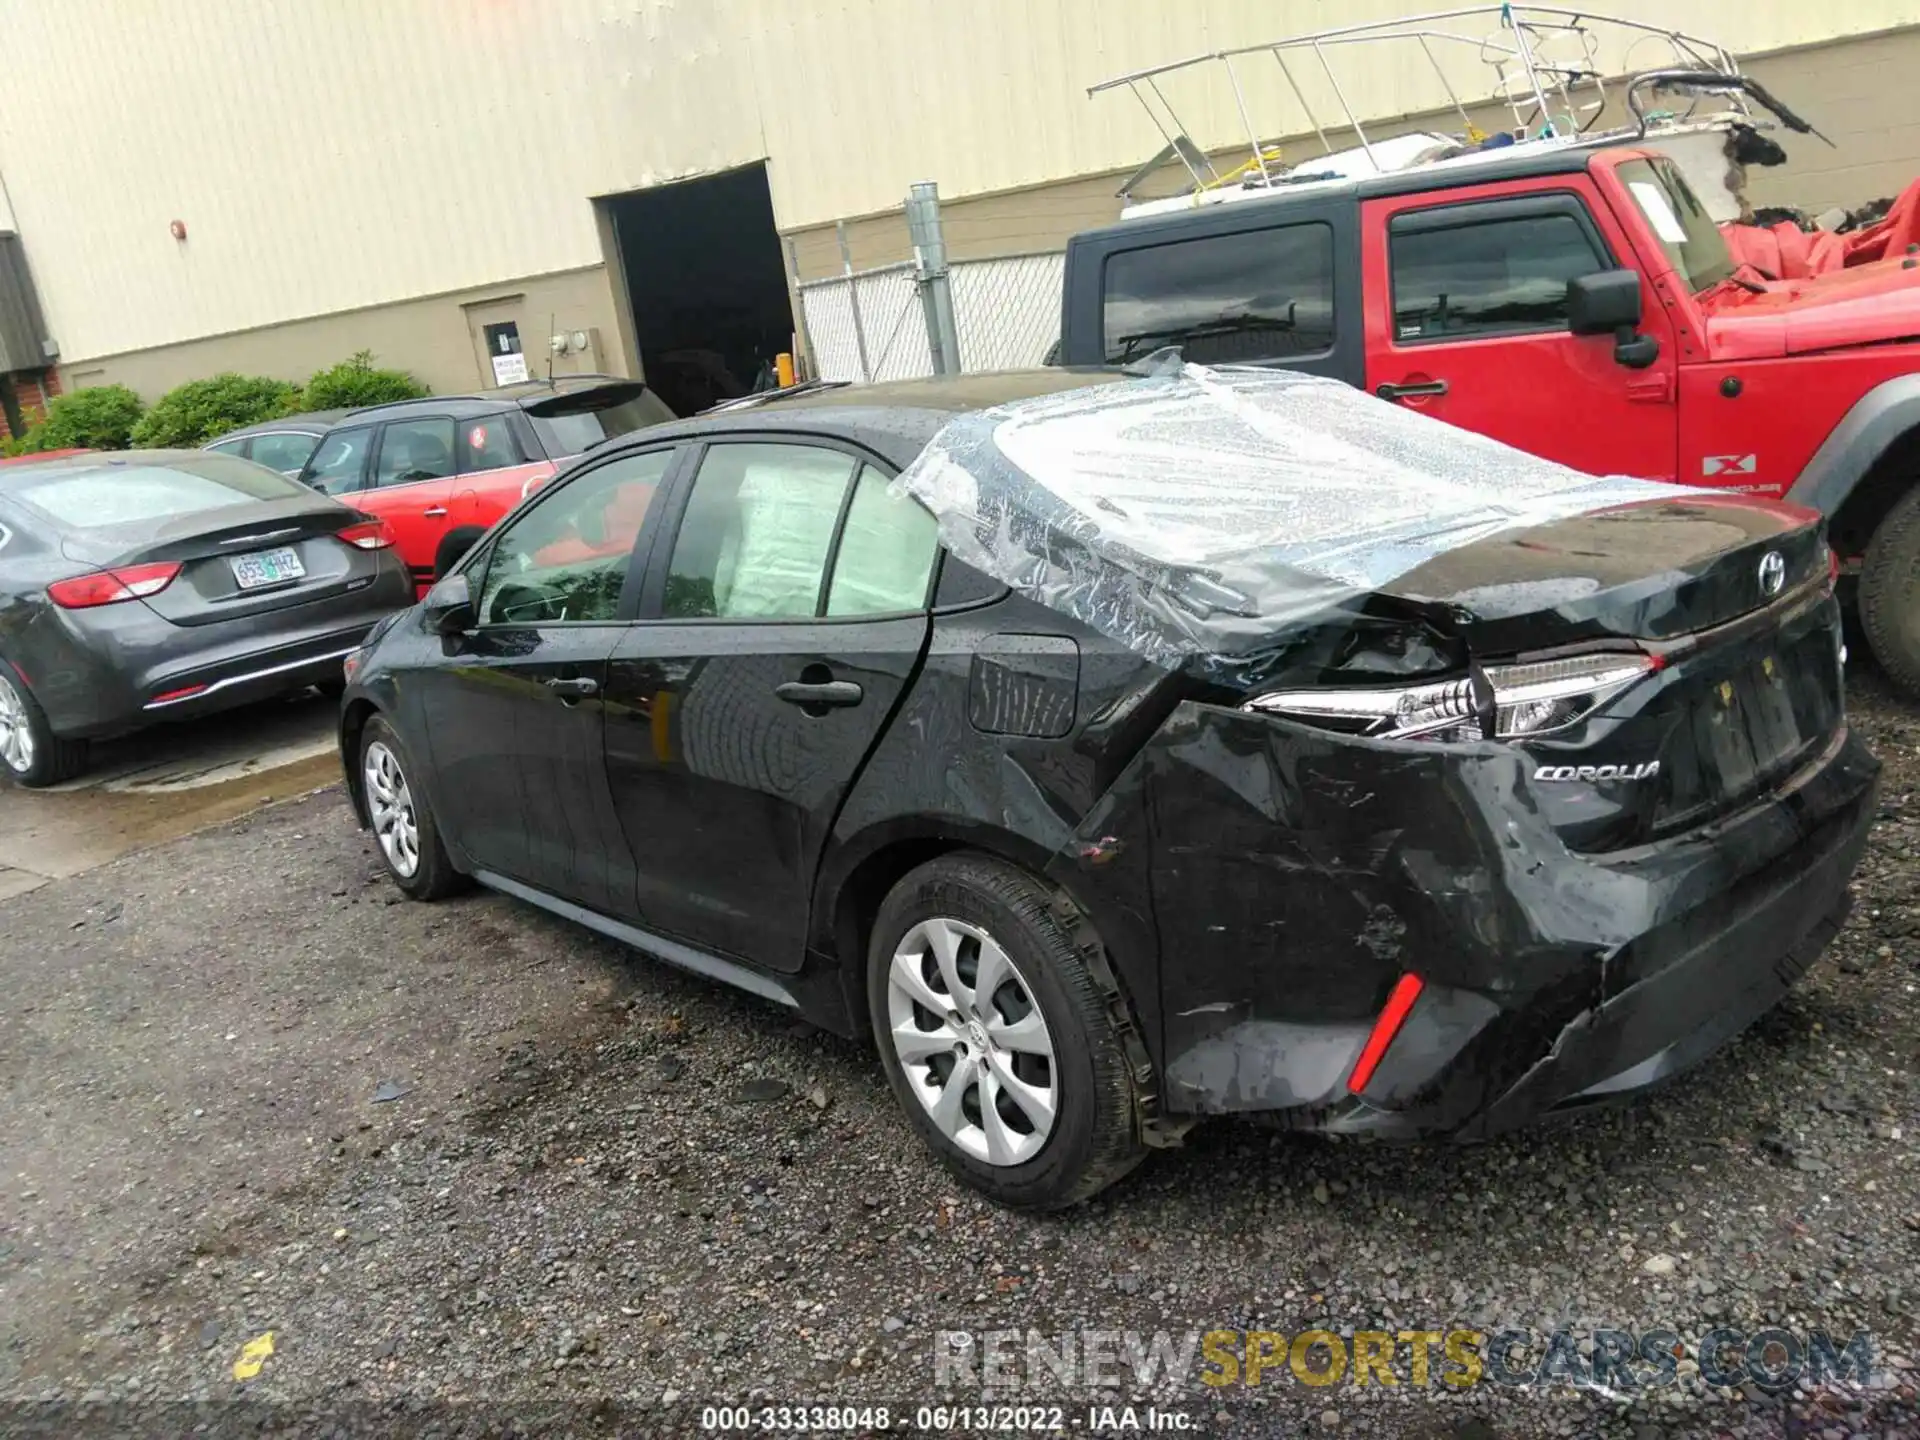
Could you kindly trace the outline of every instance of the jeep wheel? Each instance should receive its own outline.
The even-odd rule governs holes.
[[[1134,1125],[1134,1101],[1125,1052],[1108,1012],[1105,996],[1050,907],[1050,893],[1026,873],[986,856],[957,854],[928,863],[904,878],[882,904],[874,929],[868,964],[870,1010],[878,1047],[896,1098],[923,1139],[961,1179],[1003,1204],[1036,1209],[1061,1209],[1086,1199],[1132,1170],[1144,1153]]]
[[[1910,490],[1883,518],[1866,550],[1858,590],[1858,607],[1861,625],[1875,658],[1890,681],[1909,698],[1920,699],[1920,489]]]

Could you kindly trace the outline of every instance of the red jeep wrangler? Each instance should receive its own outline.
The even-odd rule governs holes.
[[[1826,513],[1834,546],[1857,576],[1862,627],[1887,674],[1910,694],[1920,695],[1920,475],[1920,258],[1899,245],[1887,258],[1801,279],[1771,280],[1737,260],[1676,163],[1659,149],[1630,143],[1603,147],[1529,146],[1334,183],[1281,186],[1237,201],[1136,218],[1073,238],[1067,253],[1059,361],[1069,365],[1125,364],[1169,344],[1197,363],[1272,363],[1335,376],[1389,399],[1575,467],[1790,498]]]

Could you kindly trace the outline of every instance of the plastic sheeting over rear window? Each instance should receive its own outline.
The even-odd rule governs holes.
[[[1694,493],[1681,487],[1583,474],[1367,395],[1336,381],[1291,372],[1175,364],[1137,381],[1056,393],[964,415],[947,424],[895,484],[935,512],[946,547],[973,567],[1171,667],[1199,660],[1231,669],[1239,657],[1268,652],[1286,633],[1448,551],[1509,528],[1535,525],[1619,504]]]

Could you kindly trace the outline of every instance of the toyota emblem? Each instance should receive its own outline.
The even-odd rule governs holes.
[[[1766,553],[1759,565],[1758,572],[1759,587],[1763,598],[1771,599],[1781,593],[1786,581],[1786,564],[1782,555],[1776,551]]]

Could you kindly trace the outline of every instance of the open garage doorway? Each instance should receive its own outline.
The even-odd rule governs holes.
[[[693,414],[719,401],[772,385],[774,356],[791,348],[794,321],[764,163],[740,169],[605,198],[646,383],[679,415]]]

